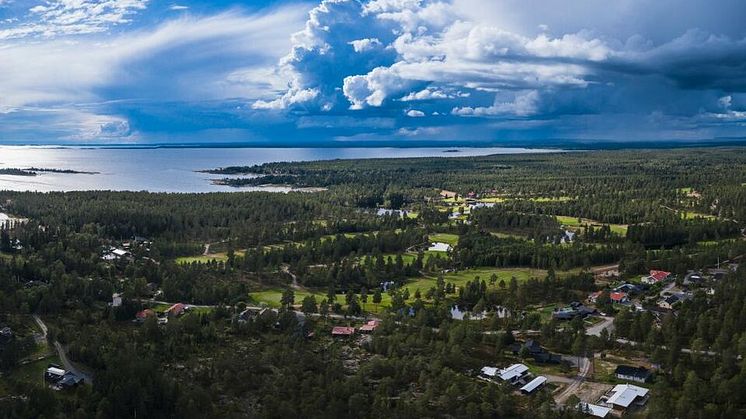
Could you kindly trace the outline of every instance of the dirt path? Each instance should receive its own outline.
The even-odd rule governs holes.
[[[576,393],[581,384],[584,382],[590,371],[591,367],[591,361],[587,358],[579,358],[580,371],[578,375],[574,378],[571,381],[564,389],[554,396],[556,403],[563,405],[571,395]]]
[[[296,290],[303,290],[304,288],[298,284],[297,276],[292,272],[291,272],[288,265],[282,265],[281,267],[281,271],[291,277],[292,281],[291,287]]]

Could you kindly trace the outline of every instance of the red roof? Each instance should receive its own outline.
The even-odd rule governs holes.
[[[628,296],[626,295],[628,294],[621,292],[613,292],[611,293],[610,294],[610,299],[613,301],[617,301],[617,302],[621,301]]]
[[[337,326],[332,329],[332,335],[335,336],[350,336],[354,334],[355,332],[355,328],[353,327],[347,327]]]
[[[665,280],[671,274],[670,272],[655,270],[651,270],[650,273],[650,278],[654,279],[657,282]]]
[[[144,319],[148,317],[155,316],[155,312],[152,310],[150,309],[146,309],[136,313],[136,318],[139,319]]]
[[[377,320],[370,320],[364,325],[358,329],[362,332],[371,332],[375,330],[378,326],[380,322]]]
[[[183,303],[176,303],[166,310],[169,313],[175,315],[179,315],[184,312],[184,311],[186,307]]]

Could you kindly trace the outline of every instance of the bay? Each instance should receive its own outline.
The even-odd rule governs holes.
[[[37,168],[97,172],[93,174],[79,174],[44,172],[32,177],[22,176],[0,175],[0,190],[49,192],[56,191],[105,190],[195,193],[200,192],[230,192],[262,190],[280,192],[287,192],[290,188],[278,187],[254,187],[238,188],[213,184],[211,180],[227,177],[198,172],[202,170],[230,166],[244,166],[273,162],[371,158],[442,157],[477,156],[495,154],[538,153],[556,152],[561,150],[513,148],[279,148],[95,148],[73,147],[0,146],[0,168]]]

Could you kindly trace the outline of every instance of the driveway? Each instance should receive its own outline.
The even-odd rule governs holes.
[[[586,334],[590,336],[600,336],[602,330],[606,329],[610,334],[614,329],[613,322],[615,317],[601,317],[602,321],[591,326],[586,329]]]

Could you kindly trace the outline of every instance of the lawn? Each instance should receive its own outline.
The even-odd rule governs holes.
[[[455,234],[445,233],[434,233],[429,235],[429,240],[432,242],[439,242],[446,243],[452,246],[456,246],[459,241],[459,236]]]
[[[597,221],[589,219],[569,216],[555,216],[555,217],[559,223],[567,227],[574,228],[580,227],[586,225],[591,225],[595,227],[599,227],[603,225],[609,225],[612,232],[618,234],[622,236],[626,236],[628,227],[628,225],[620,224],[607,224]]]
[[[227,252],[219,252],[217,253],[211,253],[206,255],[179,257],[175,259],[177,264],[188,264],[196,262],[203,263],[207,263],[212,261],[223,262],[228,261],[228,256]],[[242,256],[245,254],[245,250],[237,250],[234,252],[236,256]]]
[[[508,285],[511,277],[515,277],[518,282],[523,282],[532,277],[543,278],[546,274],[545,270],[526,268],[502,268],[482,267],[448,273],[444,275],[445,282],[454,284],[458,287],[464,287],[467,281],[472,281],[477,277],[489,283],[489,279],[494,272],[498,277],[498,281],[494,286],[499,286],[499,281],[504,280]],[[278,287],[249,293],[249,302],[255,304],[263,303],[270,307],[276,308],[280,306],[283,289]],[[408,289],[410,294],[409,302],[413,301],[415,291],[419,289],[422,295],[422,299],[426,300],[424,294],[437,283],[437,278],[433,276],[412,279],[402,287]],[[305,290],[295,290],[295,305],[299,307],[303,299],[309,295],[315,295],[318,304],[326,298],[326,290],[312,289]],[[368,302],[364,307],[366,311],[377,313],[390,306],[391,298],[387,293],[382,293],[382,301],[380,305],[372,304],[373,291],[369,289]],[[344,303],[344,295],[338,294],[337,299],[339,303]],[[559,276],[570,272],[558,272]],[[551,315],[551,308],[548,314]]]
[[[275,288],[249,293],[249,303],[259,304],[263,303],[272,308],[279,308],[281,305],[281,301],[283,290],[282,288]],[[379,313],[383,309],[390,306],[391,302],[391,297],[386,293],[381,294],[382,299],[381,303],[377,305],[372,303],[373,292],[369,292],[368,297],[368,302],[364,304],[360,301],[360,305],[364,306],[364,310],[373,313]],[[321,303],[321,301],[327,298],[326,292],[316,290],[310,291],[294,290],[295,300],[294,305],[299,309],[304,298],[310,295],[315,296],[317,303]],[[336,298],[338,302],[344,306],[345,296],[339,293]],[[356,294],[359,300],[361,294]]]

